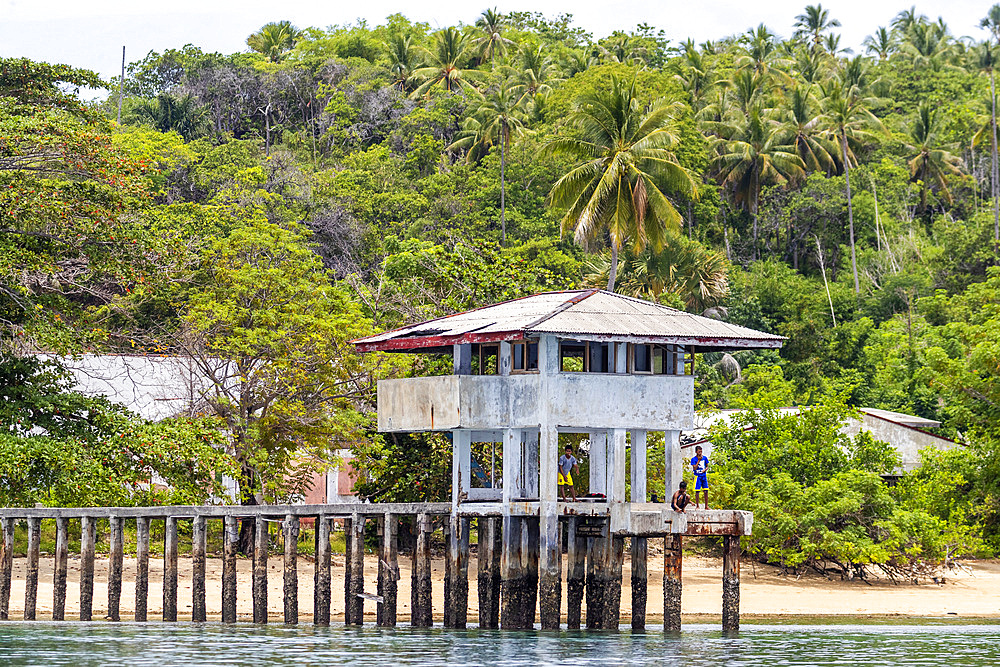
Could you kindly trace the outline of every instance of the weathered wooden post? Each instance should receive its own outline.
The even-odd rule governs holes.
[[[206,561],[207,541],[206,520],[205,516],[194,516],[192,524],[192,545],[191,549],[192,569],[192,622],[203,622],[207,620],[206,595]]]
[[[268,558],[269,538],[267,521],[262,515],[258,515],[255,520],[255,534],[253,558],[252,587],[253,622],[259,624],[266,624],[268,620]]]
[[[664,630],[672,632],[679,632],[681,628],[682,567],[682,536],[678,534],[670,534],[665,537],[663,590],[664,600]]]
[[[13,543],[14,525],[13,518],[0,518],[0,620],[8,620],[9,605],[13,571]]]
[[[451,540],[451,523],[450,519],[446,519],[443,524],[442,528],[443,538],[445,549],[445,563],[443,581],[443,627],[448,628],[453,627],[453,620],[452,615],[453,607],[451,602],[452,596],[452,589],[451,591],[453,573],[452,560],[453,546]]]
[[[352,574],[351,569],[353,522],[352,518],[343,518],[343,528],[345,540],[345,554],[344,558],[345,562],[344,595],[345,608],[344,615],[345,625],[352,625],[352,615],[353,607],[351,603],[352,595]]]
[[[225,516],[224,521],[223,546],[222,600],[222,622],[227,623],[235,623],[237,618],[237,585],[236,556],[238,537],[237,519],[233,516]]]
[[[40,517],[29,517],[28,524],[27,567],[25,587],[25,597],[24,620],[35,620],[36,616],[37,594],[39,567],[39,552],[41,521]]]
[[[485,629],[495,629],[499,628],[500,580],[499,566],[500,562],[499,525],[496,518],[488,517],[480,517],[478,521],[478,566],[477,570],[479,609],[479,627]]]
[[[353,514],[351,521],[350,561],[351,573],[351,581],[347,604],[349,612],[349,624],[362,625],[363,621],[364,565],[364,542],[365,516],[360,514]]]
[[[520,607],[523,597],[524,576],[521,563],[522,527],[523,522],[521,517],[505,515],[503,519],[502,550],[501,557],[501,606],[500,623],[502,629],[521,629],[521,623],[522,613]]]
[[[80,579],[80,598],[79,617],[81,621],[92,621],[93,607],[94,568],[96,531],[94,517],[84,516],[81,520],[81,556]]]
[[[723,589],[722,624],[724,632],[738,632],[740,623],[740,562],[741,548],[739,536],[726,535],[723,539]]]
[[[599,629],[603,628],[607,583],[608,560],[610,556],[610,541],[607,535],[608,528],[606,522],[602,529],[602,536],[589,538],[588,545],[586,571],[586,629]]]
[[[432,611],[430,547],[429,543],[432,527],[429,515],[421,513],[417,516],[416,525],[416,545],[414,550],[411,580],[411,627],[431,627],[433,623]]]
[[[618,630],[620,623],[620,616],[621,594],[623,582],[624,540],[623,536],[615,535],[610,538],[610,556],[608,581],[606,587],[605,617],[601,627],[605,629]]]
[[[398,520],[396,516],[387,512],[382,520],[382,538],[378,579],[378,592],[384,601],[378,606],[377,625],[385,627],[395,627],[397,622],[397,599],[399,575],[397,533]]]
[[[632,630],[644,630],[646,621],[647,591],[647,555],[648,549],[646,537],[634,536],[631,539],[631,597],[632,603],[631,624]]]
[[[317,517],[316,524],[317,537],[314,582],[314,624],[325,626],[330,625],[331,597],[331,563],[330,520],[327,515],[322,514]]]
[[[538,604],[539,560],[539,549],[540,545],[539,530],[540,521],[538,517],[528,517],[523,521],[522,544],[522,568],[525,583],[521,605],[522,618],[520,628],[530,629],[534,627]]]
[[[445,627],[465,628],[467,623],[468,593],[468,561],[469,539],[468,533],[469,519],[453,513],[450,518],[450,530],[448,534],[448,542],[446,570],[448,575],[445,600]]]
[[[146,517],[139,517],[135,520],[137,525],[136,538],[136,547],[137,569],[135,592],[135,612],[134,617],[136,622],[145,622],[147,618],[149,569],[149,532],[150,520]]]
[[[284,624],[298,624],[298,586],[297,563],[297,544],[299,532],[299,517],[288,513],[283,521],[284,545]]]
[[[56,535],[55,558],[53,578],[53,620],[59,621],[65,620],[65,611],[67,580],[68,556],[68,518],[59,516],[56,520],[57,528]]]
[[[162,619],[166,622],[177,622],[178,571],[178,546],[177,523],[176,517],[169,516],[165,518],[163,583],[163,608]]]
[[[120,621],[120,606],[123,571],[123,561],[124,551],[123,518],[112,515],[109,519],[109,564],[108,587],[108,618],[112,621]]]
[[[585,587],[587,539],[578,535],[579,517],[570,517],[568,521],[567,537],[567,629],[580,629],[581,619],[581,609]]]

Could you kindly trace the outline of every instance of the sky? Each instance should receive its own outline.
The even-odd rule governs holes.
[[[123,45],[129,62],[143,58],[150,50],[176,49],[190,42],[206,51],[230,53],[246,50],[245,38],[266,22],[287,19],[300,27],[350,24],[361,18],[375,25],[396,11],[416,21],[425,21],[435,27],[474,22],[479,12],[495,4],[500,11],[539,11],[551,17],[561,13],[572,13],[576,24],[600,38],[618,29],[629,31],[642,21],[662,29],[675,44],[691,36],[698,42],[743,32],[762,22],[782,37],[792,34],[794,17],[801,12],[807,0],[764,0],[760,2],[723,0],[574,0],[518,0],[504,3],[482,0],[482,7],[466,0],[403,1],[399,0],[366,0],[362,3],[302,1],[266,2],[259,0],[174,0],[158,3],[129,0],[0,0],[0,56],[21,57],[91,69],[108,78],[119,73]],[[832,0],[822,3],[841,24],[842,45],[860,52],[861,41],[881,25],[888,25],[895,14],[913,4],[912,0]],[[982,1],[950,0],[916,3],[917,10],[933,19],[942,16],[956,36],[986,37],[978,25],[991,3]]]

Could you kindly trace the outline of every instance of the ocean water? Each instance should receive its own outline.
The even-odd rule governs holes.
[[[30,665],[61,666],[117,665],[165,667],[171,665],[419,665],[424,666],[631,665],[726,666],[757,665],[842,665],[846,666],[919,665],[994,667],[1000,665],[1000,625],[835,625],[745,625],[736,637],[723,636],[717,625],[689,625],[677,636],[654,630],[644,632],[517,632],[477,630],[355,628],[269,625],[173,624],[0,622],[0,665],[7,667]]]

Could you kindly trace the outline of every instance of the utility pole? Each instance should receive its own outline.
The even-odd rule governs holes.
[[[122,98],[123,100],[123,88],[125,73],[125,47],[123,44],[122,53],[122,60],[120,84],[117,120],[118,125],[121,126]]]

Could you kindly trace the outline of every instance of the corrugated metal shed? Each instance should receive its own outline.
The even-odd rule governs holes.
[[[780,347],[785,338],[721,321],[688,313],[647,301],[599,290],[580,290],[538,294],[433,320],[353,341],[360,351],[410,351],[446,348],[452,344],[493,342],[534,337],[543,334],[557,334],[566,338],[628,342],[655,342],[688,345],[707,350]]]

